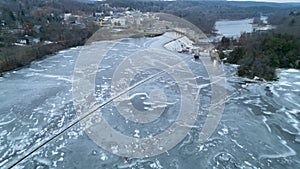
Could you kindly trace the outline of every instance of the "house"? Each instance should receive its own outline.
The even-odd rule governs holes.
[[[68,21],[72,15],[71,13],[65,13],[64,16],[64,21]]]
[[[7,24],[5,20],[2,20],[1,22],[1,26],[6,26]]]
[[[21,39],[20,37],[17,41],[17,43],[25,45],[26,44],[28,44],[28,42],[26,38],[22,37]]]
[[[94,16],[99,17],[99,16],[103,16],[105,14],[102,12],[96,12],[95,11]]]
[[[35,38],[31,36],[25,35],[25,36],[18,39],[17,42],[17,43],[25,45],[28,44],[35,44],[40,43],[40,39],[39,38]]]
[[[32,42],[36,44],[40,43],[40,39],[38,38],[33,38]]]
[[[104,20],[108,20],[112,19],[112,16],[106,16],[105,15]]]

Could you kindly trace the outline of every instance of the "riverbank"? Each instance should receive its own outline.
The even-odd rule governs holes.
[[[163,32],[142,32],[138,31],[130,30],[113,31],[105,29],[100,29],[92,35],[86,37],[82,37],[80,41],[71,41],[59,42],[48,44],[39,44],[27,46],[13,46],[5,48],[0,48],[0,76],[2,76],[4,72],[10,71],[26,66],[30,65],[32,61],[42,59],[48,55],[52,55],[62,50],[77,46],[82,46],[82,45],[97,41],[112,40],[120,39],[125,38],[131,38],[152,37],[159,36],[163,34]]]
[[[209,43],[198,42],[199,39],[206,38],[205,34],[192,24],[181,18],[172,15],[159,13],[149,14],[149,21],[138,24],[125,27],[112,27],[108,26],[98,27],[97,25],[90,23],[86,28],[74,27],[66,27],[60,28],[61,25],[57,24],[48,25],[46,30],[47,34],[41,33],[42,41],[48,40],[54,43],[48,44],[43,43],[32,45],[15,46],[5,47],[0,50],[0,75],[4,72],[16,69],[28,65],[35,60],[44,58],[45,56],[53,54],[61,50],[76,46],[80,46],[85,44],[89,44],[96,41],[107,41],[125,38],[131,38],[152,37],[159,36],[166,32],[174,31],[181,36],[184,35],[198,45],[203,47]],[[149,25],[150,20],[151,24]]]
[[[67,49],[71,47],[82,45],[85,43],[81,42],[80,42],[68,45],[67,44],[58,42],[59,43],[45,44],[40,44],[28,46],[21,47],[19,46],[14,46],[7,48],[1,49],[0,62],[0,75],[1,75],[5,72],[17,69],[28,65],[33,61],[41,59],[49,55],[55,54],[57,52],[61,50]]]

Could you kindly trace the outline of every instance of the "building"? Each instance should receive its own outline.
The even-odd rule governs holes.
[[[39,38],[35,38],[31,36],[26,35],[23,37],[18,39],[17,42],[17,43],[25,45],[28,44],[35,44],[40,43],[40,39]]]
[[[64,16],[64,21],[68,21],[72,15],[71,13],[65,13]]]

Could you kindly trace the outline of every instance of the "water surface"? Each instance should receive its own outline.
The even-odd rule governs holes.
[[[80,125],[75,126],[56,139],[50,142],[19,164],[19,168],[156,168],[177,168],[181,169],[190,168],[284,168],[291,169],[300,168],[300,128],[299,119],[300,109],[300,71],[292,69],[284,70],[278,70],[279,81],[267,83],[257,82],[253,83],[245,79],[234,76],[236,70],[235,66],[223,65],[227,75],[227,83],[226,87],[227,93],[225,110],[221,121],[215,133],[204,144],[198,141],[200,132],[209,108],[211,95],[210,80],[204,67],[200,61],[195,61],[190,55],[178,54],[185,59],[195,75],[195,79],[200,87],[201,97],[199,110],[203,113],[198,116],[195,125],[183,141],[169,151],[154,157],[142,159],[128,159],[117,156],[101,148],[90,139],[82,129]],[[77,57],[82,47],[78,47],[62,51],[41,61],[34,62],[27,68],[6,73],[0,80],[0,166],[6,168],[15,159],[22,156],[31,148],[37,145],[54,134],[60,129],[75,119],[76,115],[72,101],[72,74]],[[142,137],[150,132],[154,134],[164,131],[174,121],[178,107],[178,90],[173,78],[167,74],[162,74],[162,76],[131,91],[130,95],[134,96],[133,102],[139,109],[146,109],[150,107],[144,102],[151,89],[156,88],[165,89],[168,94],[169,100],[166,112],[156,121],[149,125],[143,125],[124,120],[114,107],[113,103],[106,105],[100,112],[104,113],[106,118],[115,129],[131,137]],[[118,64],[132,52],[161,40],[162,36],[157,38],[125,39],[113,48],[99,68],[97,75],[95,93],[100,103],[110,98],[110,84],[112,77],[112,72],[116,69]],[[148,70],[136,78],[144,78],[157,70]]]

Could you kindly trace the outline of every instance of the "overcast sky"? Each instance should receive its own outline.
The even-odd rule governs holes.
[[[250,1],[265,2],[274,2],[283,3],[292,2],[296,2],[300,3],[300,0],[228,0],[231,1]]]

